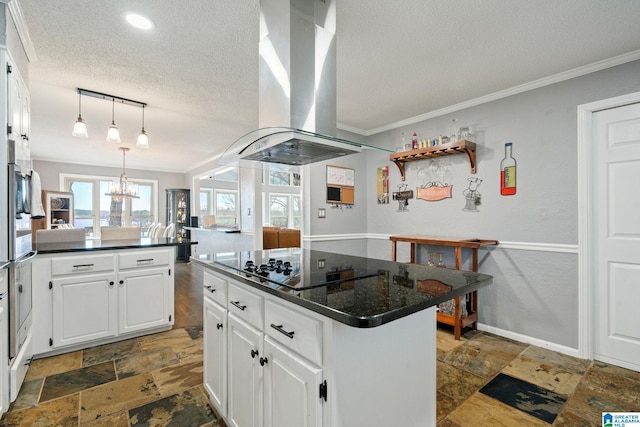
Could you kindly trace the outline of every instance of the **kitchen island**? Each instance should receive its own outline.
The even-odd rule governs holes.
[[[204,267],[205,307],[204,312],[205,366],[204,385],[214,406],[227,423],[238,427],[286,426],[363,427],[398,425],[412,427],[436,425],[436,305],[492,283],[489,275],[300,249],[276,250],[210,254],[192,257],[192,261]]]
[[[33,354],[37,356],[52,355],[169,329],[173,326],[175,247],[193,242],[171,238],[140,238],[134,239],[43,243],[37,245],[38,254],[33,265]]]

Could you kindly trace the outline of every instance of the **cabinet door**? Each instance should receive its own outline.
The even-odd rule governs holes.
[[[9,402],[9,373],[7,356],[8,352],[7,346],[8,340],[7,308],[6,302],[2,301],[0,304],[0,416],[8,410]],[[5,280],[0,275],[0,281]]]
[[[208,393],[212,402],[216,407],[221,416],[226,417],[227,409],[227,310],[214,302],[209,298],[204,298],[204,386]]]
[[[75,344],[116,335],[117,329],[117,299],[114,274],[95,274],[66,278],[52,279],[53,343],[53,347]]]
[[[264,393],[265,416],[264,427],[322,427],[322,401],[319,395],[319,387],[322,381],[322,369],[306,361],[284,347],[279,345],[268,336],[265,340],[264,353],[267,361],[264,365]]]
[[[228,339],[229,350],[228,367],[229,382],[228,397],[228,420],[231,427],[262,427],[263,421],[263,389],[262,385],[263,369],[260,365],[259,359],[262,355],[263,347],[263,334],[231,313],[228,317],[229,334]]]
[[[132,270],[118,273],[119,322],[118,333],[125,333],[132,332],[165,325],[170,325],[173,321],[170,310],[173,288],[170,284],[169,269],[164,267],[157,268]]]

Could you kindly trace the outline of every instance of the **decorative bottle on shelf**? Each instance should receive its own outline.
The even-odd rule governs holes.
[[[412,149],[417,149],[419,148],[417,135],[416,132],[414,132],[412,138]]]
[[[500,165],[500,169],[501,179],[500,177],[501,186],[500,191],[501,195],[516,195],[516,160],[512,156],[512,143],[510,142],[505,144],[505,156]]]

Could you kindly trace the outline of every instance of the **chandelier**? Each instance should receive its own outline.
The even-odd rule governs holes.
[[[125,158],[126,152],[130,150],[130,148],[121,146],[117,149],[122,151],[123,159],[122,172],[120,175],[119,181],[113,183],[110,188],[109,192],[105,193],[105,195],[110,196],[114,199],[118,200],[126,198],[133,199],[133,198],[138,199],[138,185],[129,182],[125,171]]]

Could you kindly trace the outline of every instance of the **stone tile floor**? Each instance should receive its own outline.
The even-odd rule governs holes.
[[[209,405],[202,383],[202,328],[188,327],[34,361],[28,372],[26,380],[17,399],[0,421],[0,425],[15,426],[201,426],[224,427]],[[483,332],[468,331],[459,342],[447,331],[439,330],[437,336],[437,419],[439,427],[491,426],[600,426],[602,411],[640,411],[640,373],[599,362],[585,361]]]

